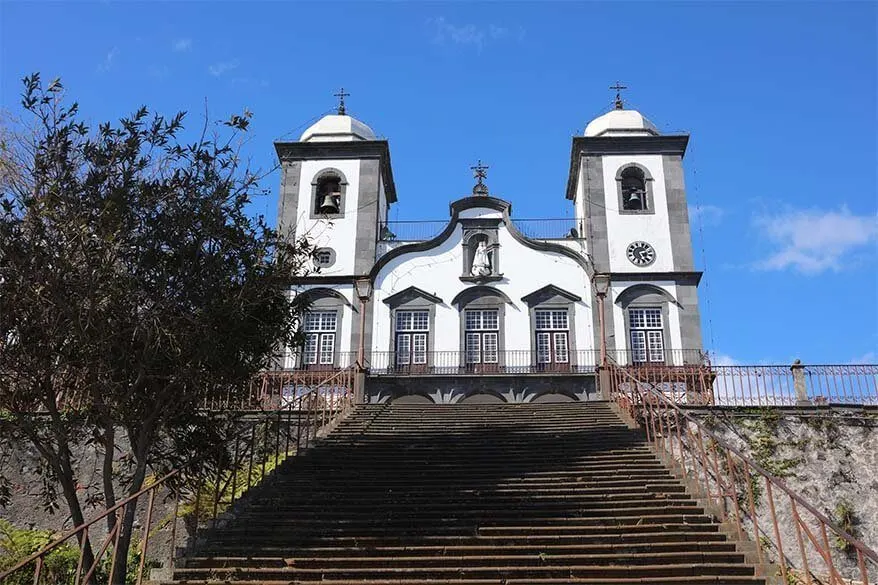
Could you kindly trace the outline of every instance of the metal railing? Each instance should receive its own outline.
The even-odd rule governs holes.
[[[136,570],[133,583],[141,585],[149,565],[149,544],[161,538],[168,546],[167,567],[173,569],[180,528],[185,529],[190,544],[234,510],[234,504],[265,478],[287,457],[296,456],[311,446],[317,438],[332,429],[353,407],[353,370],[349,369],[332,372],[297,372],[267,373],[259,376],[252,385],[258,390],[249,406],[264,409],[258,413],[250,412],[235,422],[230,462],[190,477],[184,469],[172,470],[89,521],[67,532],[0,575],[0,584],[15,575],[31,573],[27,580],[35,585],[95,585],[109,583],[119,585],[125,582],[118,565],[130,567],[132,556],[122,559],[116,554],[125,515],[137,513],[138,504],[146,501],[146,508],[137,516],[142,525],[139,541],[132,545]],[[75,545],[79,549],[76,567],[67,569],[63,574],[47,569],[47,556],[67,545]],[[172,510],[157,515],[159,497],[164,502],[173,501]],[[95,550],[93,540],[100,543]]]
[[[864,585],[869,583],[869,574],[878,575],[878,553],[838,526],[778,478],[704,426],[701,422],[682,409],[652,380],[642,378],[637,368],[609,366],[610,396],[623,411],[642,427],[654,449],[686,477],[699,498],[705,499],[715,510],[721,521],[729,523],[740,539],[746,536],[755,543],[756,560],[762,568],[774,562],[784,583],[818,583],[832,585],[848,584],[852,576],[858,575]]]
[[[511,374],[571,374],[594,373],[599,353],[593,350],[583,350],[569,351],[560,356],[541,355],[531,350],[501,350],[490,352],[469,353],[465,351],[440,351],[404,353],[390,352],[372,352],[368,360],[368,372],[373,375],[488,375]]]
[[[781,406],[878,405],[878,365],[810,365],[794,364],[790,366],[769,365],[747,366],[713,366],[706,362],[701,366],[693,364],[676,367],[653,364],[641,364],[628,367],[631,373],[681,403],[699,405],[762,407]],[[617,361],[620,366],[626,363]]]
[[[513,223],[518,230],[525,236],[532,239],[544,240],[565,239],[579,239],[586,238],[583,229],[584,221],[573,218],[550,218],[548,219],[513,219]]]
[[[583,222],[574,218],[549,218],[545,219],[512,219],[513,224],[522,234],[529,238],[542,240],[565,239],[579,239],[585,237],[582,231]],[[382,222],[379,227],[379,239],[383,241],[413,242],[430,240],[439,235],[448,225],[448,220],[425,220],[423,221],[392,221]]]
[[[401,354],[391,351],[366,353],[364,366],[370,374],[440,374],[444,375],[489,373],[593,373],[600,360],[600,350],[571,350],[560,356],[540,355],[535,349],[514,349],[480,353],[478,357],[470,356],[463,350],[417,352]],[[305,364],[299,355],[288,359],[286,371],[324,372],[345,368],[356,364],[357,352],[340,352],[326,359],[326,363]],[[678,364],[703,365],[709,364],[709,355],[701,350],[673,350],[669,349],[652,358],[663,358],[668,365]],[[639,353],[625,350],[608,352],[610,358],[621,364],[627,364],[642,358]],[[254,387],[249,394],[254,405],[272,398],[277,392]],[[649,366],[657,366],[662,362],[650,362]]]

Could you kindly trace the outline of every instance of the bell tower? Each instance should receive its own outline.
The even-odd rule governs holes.
[[[335,95],[339,98],[337,113],[325,116],[305,131],[298,141],[274,143],[282,170],[278,215],[278,229],[290,238],[307,235],[318,248],[316,264],[320,272],[313,277],[352,278],[368,274],[375,262],[379,227],[386,219],[389,207],[397,199],[391,170],[389,148],[387,140],[379,140],[366,124],[347,114],[344,98],[349,95],[343,89]]]
[[[611,283],[603,317],[607,325],[607,348],[621,359],[638,362],[688,363],[697,359],[702,343],[697,291],[702,272],[695,271],[683,169],[683,161],[689,138],[687,134],[661,134],[655,125],[639,112],[626,108],[620,93],[625,87],[617,83],[614,109],[589,122],[583,136],[573,138],[567,197],[573,202],[583,230],[595,272],[609,276]]]

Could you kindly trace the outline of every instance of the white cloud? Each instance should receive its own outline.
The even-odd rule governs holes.
[[[734,366],[741,365],[740,361],[726,354],[718,353],[714,353],[710,355],[710,361],[712,365],[717,366]]]
[[[172,45],[172,50],[175,52],[182,52],[189,51],[192,47],[192,40],[188,38],[182,38],[174,41]]]
[[[524,29],[520,27],[516,30],[490,23],[486,26],[480,26],[473,24],[455,24],[450,22],[444,17],[428,19],[428,23],[434,28],[434,35],[433,42],[439,44],[452,44],[462,46],[473,46],[480,51],[490,41],[513,38],[517,40],[522,40],[524,36]]]
[[[105,72],[110,70],[115,60],[119,53],[119,49],[117,47],[113,47],[106,55],[103,61],[98,66],[98,72]]]
[[[719,224],[725,214],[725,209],[712,205],[689,206],[689,215],[690,219],[693,223],[697,220],[700,220],[702,226],[711,226]]]
[[[867,365],[878,364],[878,352],[873,351],[869,351],[864,354],[848,362],[853,365]]]
[[[208,67],[208,70],[210,74],[216,77],[220,77],[225,73],[232,70],[236,69],[240,64],[238,59],[232,59],[234,60],[220,62],[213,64]]]
[[[768,257],[757,263],[756,267],[765,270],[782,270],[791,268],[805,274],[814,275],[828,270],[840,271],[849,263],[857,252],[868,246],[878,246],[878,215],[854,215],[844,205],[837,211],[810,210],[806,211],[789,210],[773,215],[756,216],[753,221],[755,227],[761,230],[776,249]]]

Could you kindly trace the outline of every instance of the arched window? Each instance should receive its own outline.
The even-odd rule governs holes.
[[[619,213],[653,213],[652,178],[644,167],[632,163],[621,168],[616,177],[619,199]]]
[[[639,211],[646,209],[646,191],[645,182],[642,171],[634,167],[628,167],[623,171],[621,184],[623,201],[623,209],[630,211]]]
[[[323,217],[342,217],[344,210],[344,201],[347,182],[343,174],[336,169],[326,169],[316,174],[312,183],[312,198],[311,215],[312,219]]]

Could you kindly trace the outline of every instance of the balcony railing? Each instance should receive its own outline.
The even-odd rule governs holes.
[[[575,239],[585,237],[581,232],[580,221],[572,218],[548,219],[513,219],[513,223],[520,232],[527,237],[540,240]],[[395,221],[383,222],[380,227],[380,237],[381,241],[411,242],[424,241],[432,239],[439,235],[449,223],[444,220],[425,220],[423,221]]]

